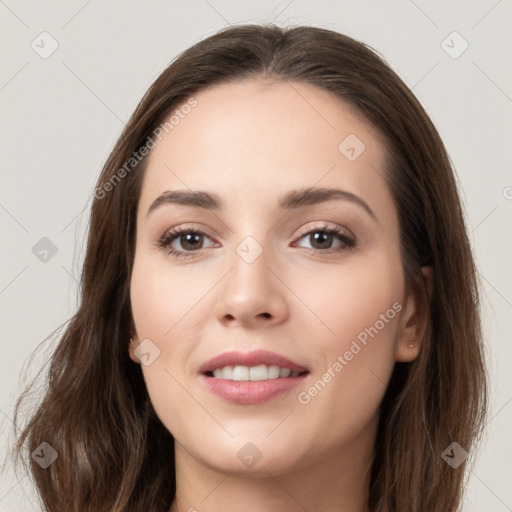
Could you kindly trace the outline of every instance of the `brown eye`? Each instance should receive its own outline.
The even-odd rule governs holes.
[[[191,233],[187,234],[182,234],[176,239],[179,240],[181,244],[181,247],[185,250],[197,250],[202,244],[203,239],[203,235],[196,233]]]
[[[311,243],[315,249],[326,249],[330,248],[334,240],[334,236],[332,234],[323,232],[322,231],[318,231],[308,235]]]
[[[341,251],[353,248],[355,246],[356,242],[355,238],[350,234],[342,232],[340,229],[335,228],[331,228],[327,227],[314,229],[302,235],[301,240],[304,239],[308,241],[311,245],[310,250],[318,252],[325,252],[330,249],[334,250],[330,252]],[[336,243],[338,244],[334,247],[332,246]]]
[[[193,252],[198,252],[198,250],[203,249],[204,241],[206,239],[211,239],[204,233],[195,229],[189,229],[177,228],[164,234],[159,241],[159,245],[171,255],[177,257],[191,257]]]

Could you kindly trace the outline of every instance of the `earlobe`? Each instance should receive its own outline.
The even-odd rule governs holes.
[[[131,358],[134,363],[140,364],[140,360],[135,356],[134,351],[138,345],[139,343],[138,339],[136,335],[132,335],[130,339],[128,349],[129,353],[129,357]]]
[[[399,336],[397,348],[395,356],[395,361],[400,362],[410,362],[416,359],[421,349],[429,319],[429,303],[432,297],[433,283],[433,271],[432,267],[423,267],[416,283],[416,285],[410,288],[406,301],[406,306],[402,318],[402,324]]]

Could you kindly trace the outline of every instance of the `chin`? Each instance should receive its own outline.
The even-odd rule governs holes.
[[[226,443],[214,442],[209,445],[200,442],[190,451],[187,447],[187,443],[183,444],[186,450],[190,454],[201,464],[219,472],[243,475],[245,477],[263,478],[268,477],[269,473],[273,475],[286,472],[292,468],[298,469],[299,463],[296,449],[298,442],[293,442],[288,446],[278,445],[274,442],[259,440],[259,436],[238,436],[233,439],[229,439]]]

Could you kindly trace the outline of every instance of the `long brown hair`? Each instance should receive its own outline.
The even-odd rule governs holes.
[[[176,109],[200,91],[215,84],[261,77],[280,81],[309,83],[329,92],[355,108],[385,138],[387,153],[386,175],[400,219],[403,268],[409,283],[414,283],[424,265],[434,268],[428,327],[419,357],[413,363],[397,363],[382,404],[369,492],[369,509],[382,512],[452,512],[459,508],[469,461],[453,469],[441,455],[453,441],[470,454],[481,433],[486,407],[486,387],[476,272],[452,167],[440,136],[417,99],[380,56],[366,45],[344,35],[320,28],[247,25],[227,28],[193,46],[176,58],[147,91],[130,119],[101,172],[93,200],[85,259],[80,284],[81,299],[79,309],[69,322],[51,359],[43,398],[18,437],[14,454],[30,468],[46,511],[101,512],[167,512],[175,495],[174,440],[153,411],[139,366],[130,361],[127,350],[132,322],[129,292],[135,247],[135,219],[146,160],[125,165],[148,141],[157,127]],[[29,456],[44,441],[58,453],[58,459],[45,470]],[[19,410],[26,392],[16,403],[15,424],[19,425]]]

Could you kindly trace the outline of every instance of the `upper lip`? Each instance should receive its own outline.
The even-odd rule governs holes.
[[[199,369],[199,373],[204,374],[226,366],[246,366],[250,367],[266,364],[267,366],[276,365],[282,368],[287,368],[293,371],[301,372],[308,371],[306,368],[287,358],[278,354],[264,350],[258,350],[249,352],[229,351],[221,354],[205,362]]]

